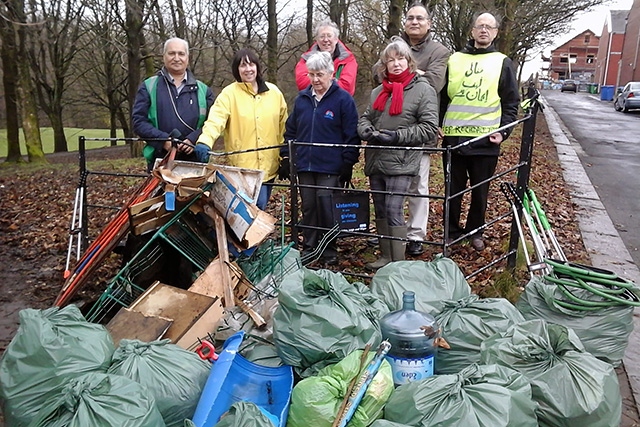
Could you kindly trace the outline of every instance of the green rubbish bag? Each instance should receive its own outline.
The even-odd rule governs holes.
[[[371,427],[412,427],[405,424],[397,423],[391,421],[381,419],[377,420],[372,424],[371,423]]]
[[[531,320],[511,327],[505,332],[496,334],[483,342],[481,346],[481,362],[489,364],[494,363],[514,368],[531,382],[533,399],[539,404],[537,414],[541,427],[574,427],[578,426],[599,427],[619,427],[621,419],[621,397],[616,373],[613,366],[596,358],[585,350],[577,335],[572,330],[560,325],[548,323],[542,320]]]
[[[363,350],[353,352],[337,364],[325,367],[315,376],[303,379],[293,389],[287,424],[287,427],[331,427],[348,389],[349,384],[354,377],[360,374],[360,360]],[[381,415],[384,406],[394,389],[393,376],[390,364],[384,359],[379,370],[369,386],[347,427],[365,427],[369,425]],[[367,357],[363,370],[376,354],[372,351]]]
[[[7,427],[26,427],[49,398],[58,395],[69,379],[94,371],[105,372],[109,366],[114,349],[113,341],[104,326],[87,322],[78,308],[72,304],[63,308],[54,307],[44,310],[26,309],[19,312],[20,325],[16,334],[5,351],[0,363],[0,398]]]
[[[454,374],[474,363],[480,363],[480,347],[483,340],[497,333],[506,331],[511,325],[520,323],[525,321],[522,315],[508,300],[500,298],[492,298],[480,299],[477,295],[473,294],[457,301],[445,301],[443,309],[436,317],[437,322],[441,330],[440,336],[446,340],[451,349],[439,348],[435,368],[436,374]]]
[[[165,424],[150,392],[143,386],[128,378],[116,375],[100,373],[89,373],[79,377],[70,379],[60,395],[50,399],[38,413],[29,427],[164,427]]]
[[[586,350],[598,358],[615,366],[619,366],[622,360],[629,341],[629,337],[633,329],[633,316],[634,308],[630,306],[617,306],[601,308],[595,311],[579,311],[559,306],[558,301],[568,301],[556,285],[536,276],[530,280],[517,302],[516,306],[527,320],[542,319],[548,322],[559,324],[572,329],[580,339]],[[571,292],[579,298],[596,302],[604,301],[604,299],[584,289],[572,288]]]
[[[113,362],[106,373],[124,376],[146,387],[154,397],[159,410],[167,427],[181,427],[185,419],[193,416],[203,388],[211,370],[211,364],[200,359],[196,353],[185,350],[173,344],[167,339],[148,343],[137,340],[122,339],[113,356]]]
[[[301,377],[307,377],[316,373],[324,367],[338,362],[355,350],[363,348],[369,342],[375,349],[381,342],[379,321],[388,311],[385,305],[372,295],[366,286],[360,282],[351,284],[340,274],[325,270],[314,271],[304,268],[284,277],[278,296],[279,306],[274,315],[273,334],[278,354],[285,364],[293,366]]]
[[[428,313],[434,316],[441,311],[445,300],[458,300],[471,294],[471,290],[461,271],[455,262],[448,258],[438,256],[431,262],[417,261],[399,261],[388,264],[377,271],[373,278],[370,286],[372,294],[385,303],[390,311],[402,310],[404,291],[415,291],[415,306],[416,310]]]
[[[401,385],[393,393],[384,410],[384,419],[409,426],[450,427],[504,427],[508,426],[527,427],[537,427],[538,423],[535,415],[536,405],[532,398],[532,391],[528,381],[523,375],[511,369],[496,365],[481,365],[473,364],[454,375],[436,375],[422,380]]]
[[[225,415],[216,423],[214,427],[277,427],[278,418],[251,402],[240,401],[233,404]]]

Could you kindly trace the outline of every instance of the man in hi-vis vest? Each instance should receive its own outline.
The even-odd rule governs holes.
[[[155,75],[145,80],[139,87],[134,104],[132,114],[133,131],[141,138],[146,140],[147,144],[143,151],[150,172],[156,158],[163,158],[170,149],[173,143],[177,143],[178,154],[175,159],[202,162],[208,162],[209,147],[203,144],[196,145],[209,109],[213,103],[214,99],[211,89],[201,81],[197,80],[189,69],[189,45],[184,39],[172,38],[165,42],[163,50],[163,68]]]
[[[501,143],[511,134],[511,129],[497,132],[491,132],[516,120],[519,102],[518,86],[512,61],[493,46],[501,22],[491,13],[481,13],[474,19],[471,31],[471,39],[461,51],[453,54],[448,61],[447,82],[441,93],[440,118],[443,147],[454,147],[478,136],[489,135],[480,140],[452,151],[451,166],[451,195],[466,189],[467,180],[472,186],[491,177],[496,169]],[[451,240],[482,227],[485,223],[489,182],[472,190],[471,201],[465,227],[460,226],[462,196],[450,201],[449,236]],[[472,247],[479,252],[486,247],[480,229],[470,237]]]

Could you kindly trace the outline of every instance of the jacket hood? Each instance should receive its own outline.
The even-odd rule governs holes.
[[[486,48],[476,48],[474,45],[475,42],[474,39],[469,39],[467,43],[463,49],[462,50],[463,53],[474,54],[483,54],[487,53],[496,52],[497,50],[494,43],[493,42]]]

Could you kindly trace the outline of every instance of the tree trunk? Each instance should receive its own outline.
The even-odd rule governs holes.
[[[62,109],[59,104],[58,107],[53,109],[53,112],[49,116],[53,130],[54,136],[54,152],[68,152],[68,147],[65,133],[64,132],[64,126],[62,118]]]
[[[313,0],[307,0],[306,17],[306,30],[308,46],[310,47],[314,42],[313,25]]]
[[[118,137],[117,136],[116,113],[115,110],[111,109],[109,113],[110,113],[110,121],[109,119],[110,127],[110,138],[112,139],[110,145],[112,146],[116,146],[118,142],[114,139]]]
[[[267,39],[267,54],[268,58],[267,71],[267,80],[277,85],[278,55],[277,37],[278,31],[278,26],[276,12],[276,0],[268,0],[267,5],[268,30]]]
[[[26,41],[27,33],[28,29],[26,25],[19,25],[16,38],[17,42],[17,57],[18,81],[17,90],[18,98],[21,105],[22,121],[22,125],[28,159],[29,162],[40,163],[47,163],[43,150],[38,117],[38,108],[33,81],[27,56]],[[24,3],[22,0],[4,1],[4,2],[16,22],[25,23],[26,19],[24,13]]]
[[[2,61],[3,71],[3,85],[5,97],[5,103],[7,131],[6,132],[8,149],[5,162],[23,162],[20,150],[19,139],[19,121],[18,102],[16,89],[18,84],[17,78],[18,74],[16,54],[16,41],[13,26],[4,19],[0,21],[0,34],[3,40],[0,52],[0,57]]]
[[[389,21],[387,27],[387,39],[400,33],[402,13],[403,12],[404,0],[391,0],[389,7]]]
[[[127,49],[128,71],[128,104],[130,113],[133,109],[133,106],[138,87],[141,80],[140,66],[141,60],[142,32],[143,25],[142,18],[142,7],[139,0],[126,0],[126,23]],[[141,153],[141,145],[137,144],[131,144],[131,157],[138,157]],[[131,129],[131,123],[129,117],[129,129]]]
[[[341,8],[340,10],[339,0],[330,0],[329,5],[329,17],[331,21],[337,24],[338,28],[341,28]]]

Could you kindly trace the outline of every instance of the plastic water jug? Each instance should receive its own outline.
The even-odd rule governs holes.
[[[391,344],[391,348],[386,358],[391,365],[393,374],[394,382],[396,386],[426,378],[433,375],[437,350],[435,340],[438,336],[439,328],[435,318],[429,314],[415,310],[415,293],[411,291],[404,291],[403,296],[403,309],[389,313],[381,319],[381,330],[383,339],[388,339]]]

